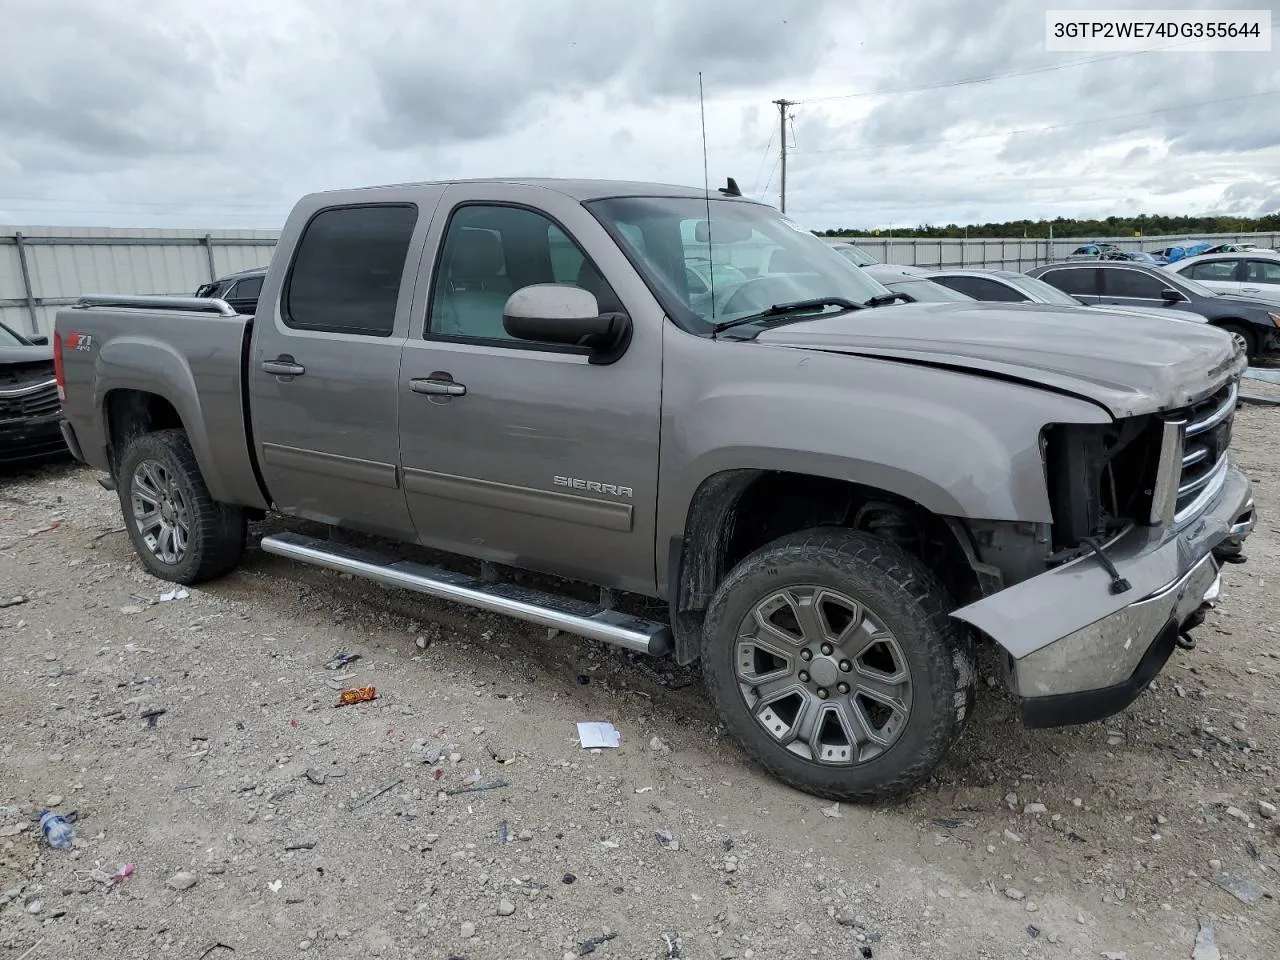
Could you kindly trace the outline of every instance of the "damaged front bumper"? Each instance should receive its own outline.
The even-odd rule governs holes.
[[[1219,494],[1203,512],[1176,531],[1157,527],[1134,528],[1106,546],[1106,553],[1130,588],[1119,594],[1111,593],[1112,578],[1095,556],[1082,557],[955,611],[954,616],[982,631],[1005,650],[1010,686],[1019,699],[1022,718],[1027,727],[1051,727],[1097,720],[1121,711],[1142,693],[1165,664],[1185,632],[1203,620],[1202,610],[1217,598],[1220,582],[1217,559],[1235,556],[1256,522],[1250,481],[1236,469],[1229,467]]]

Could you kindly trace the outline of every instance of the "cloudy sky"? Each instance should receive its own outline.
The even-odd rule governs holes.
[[[413,180],[502,175],[585,176],[702,183],[697,72],[704,74],[710,177],[734,176],[746,193],[778,202],[778,97],[797,101],[789,129],[788,214],[811,228],[1152,212],[1253,214],[1280,210],[1280,25],[1273,53],[1046,53],[1045,8],[1255,7],[1280,10],[1277,0],[1134,3],[1130,0],[676,0],[272,0],[0,0],[5,44],[0,63],[0,223],[277,228],[298,195],[315,189]]]

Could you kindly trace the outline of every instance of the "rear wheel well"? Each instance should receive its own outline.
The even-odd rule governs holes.
[[[703,616],[717,587],[734,566],[759,548],[792,532],[824,526],[861,530],[896,544],[921,560],[938,576],[957,603],[965,603],[982,595],[982,587],[970,561],[971,551],[960,541],[954,526],[914,501],[881,489],[842,480],[780,471],[732,470],[707,478],[695,493],[679,550],[672,550],[672,577],[678,576],[669,591],[677,658],[684,664],[696,658]]]
[[[175,407],[166,399],[158,395],[144,391],[123,389],[111,391],[106,397],[105,408],[109,461],[113,478],[118,479],[118,467],[130,443],[139,436],[167,429],[184,429],[184,425]]]

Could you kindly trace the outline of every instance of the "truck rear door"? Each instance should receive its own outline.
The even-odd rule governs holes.
[[[427,241],[422,280],[400,373],[400,441],[406,494],[420,542],[433,547],[623,589],[650,590],[653,584],[661,377],[661,311],[619,249],[581,203],[559,192],[527,185],[471,183],[447,188]],[[623,357],[608,365],[592,365],[578,349],[511,339],[502,327],[505,302],[513,291],[533,283],[577,284],[596,294],[602,312],[627,310],[634,324],[632,341]]]
[[[266,282],[256,312],[249,372],[252,422],[256,449],[266,485],[278,511],[377,534],[413,539],[413,527],[399,479],[397,374],[408,325],[414,279],[431,210],[418,208],[424,189],[416,188],[401,199],[393,192],[379,191],[378,202],[340,202],[331,198],[312,198],[292,214],[281,242],[281,250],[292,250],[292,262]]]

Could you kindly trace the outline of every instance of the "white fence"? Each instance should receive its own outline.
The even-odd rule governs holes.
[[[1277,249],[1280,233],[1214,234],[1109,238],[1105,237],[1042,239],[944,239],[865,237],[842,237],[884,263],[926,267],[1007,269],[1022,272],[1043,264],[1063,259],[1079,246],[1095,241],[1115,244],[1126,251],[1151,251],[1192,241],[1218,243],[1234,241],[1250,242],[1262,247]]]
[[[0,322],[21,333],[51,333],[55,309],[89,293],[160,294],[192,294],[203,283],[237,270],[268,264],[279,234],[268,231],[224,231],[22,227],[0,227]]]
[[[225,231],[23,227],[0,229],[0,321],[20,332],[50,334],[55,310],[87,293],[192,294],[201,284],[234,271],[268,264],[279,234],[269,231]],[[866,237],[848,238],[882,262],[929,267],[987,267],[1022,271],[1064,257],[1081,244],[1094,240],[1114,243],[1127,250],[1153,250],[1186,241],[1186,236],[1142,237],[1034,240],[1030,239],[937,239]],[[1193,239],[1219,242],[1240,240],[1275,249],[1280,233],[1197,235]]]

